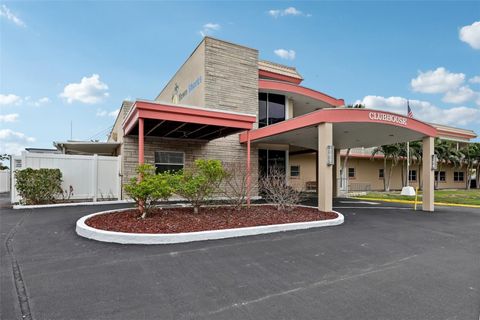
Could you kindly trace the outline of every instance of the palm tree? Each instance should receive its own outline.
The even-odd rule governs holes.
[[[394,166],[398,165],[399,157],[400,159],[401,148],[400,144],[396,143],[397,144],[385,145],[375,148],[372,152],[372,159],[375,155],[380,153],[384,155],[384,176],[383,174],[384,190],[386,192],[390,191],[390,184]],[[387,166],[387,160],[391,161],[389,174],[388,175],[388,180],[386,180]]]
[[[461,152],[457,149],[457,144],[447,140],[442,140],[437,138],[435,141],[435,148],[434,152],[437,157],[438,161],[438,169],[437,179],[434,186],[438,189],[440,181],[440,172],[444,165],[452,164],[456,167],[461,166],[462,162],[462,156]]]
[[[466,189],[470,189],[471,181],[471,175],[476,165],[476,177],[477,189],[479,182],[478,178],[479,176],[479,169],[480,163],[479,165],[480,153],[480,143],[471,143],[464,148],[460,150],[462,157],[462,161],[466,168],[467,179],[466,180]]]

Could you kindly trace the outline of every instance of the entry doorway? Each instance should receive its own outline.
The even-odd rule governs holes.
[[[258,164],[259,172],[259,178],[261,177],[268,176],[274,169],[279,171],[280,174],[285,175],[286,173],[287,151],[281,150],[276,150],[258,149],[259,154],[258,156],[259,166]]]

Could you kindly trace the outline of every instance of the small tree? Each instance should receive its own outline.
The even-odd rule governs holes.
[[[146,164],[142,164],[137,167],[138,178],[132,178],[129,183],[124,186],[126,192],[136,203],[142,219],[145,219],[150,211],[157,201],[162,200],[166,201],[172,195],[173,191],[171,174],[167,173],[155,174],[155,169],[152,165]]]
[[[224,195],[229,203],[233,205],[236,210],[240,210],[246,201],[247,193],[247,187],[248,173],[245,164],[238,162],[231,163],[226,163],[224,167],[225,168],[224,187],[220,189],[220,193]],[[250,181],[250,189],[253,190],[257,188],[257,178],[256,181]]]
[[[213,195],[218,189],[218,187],[225,177],[226,173],[220,160],[205,160],[201,159],[195,161],[193,166],[184,170],[175,176],[175,193],[176,193],[191,203],[194,209],[195,214],[199,213],[199,208],[206,203],[207,199]]]
[[[278,168],[273,168],[269,169],[268,175],[262,176],[259,182],[259,186],[264,194],[267,201],[275,205],[279,211],[290,211],[294,206],[299,204],[302,200],[302,196],[301,192],[297,191],[287,184],[286,176],[283,171]]]

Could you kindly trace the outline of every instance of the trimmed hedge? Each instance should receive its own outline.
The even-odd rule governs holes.
[[[17,191],[22,198],[22,204],[45,204],[54,202],[57,197],[62,194],[62,190],[61,186],[62,180],[62,172],[58,169],[37,169],[28,168],[15,171],[16,187]]]

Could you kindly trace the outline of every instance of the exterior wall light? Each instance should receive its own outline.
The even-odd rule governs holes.
[[[433,154],[435,155],[430,156],[432,157],[432,161],[431,170],[433,171],[437,170],[438,166],[438,159],[437,155]]]
[[[335,161],[334,150],[334,146],[332,145],[328,145],[327,148],[327,165],[330,166],[334,165]]]

